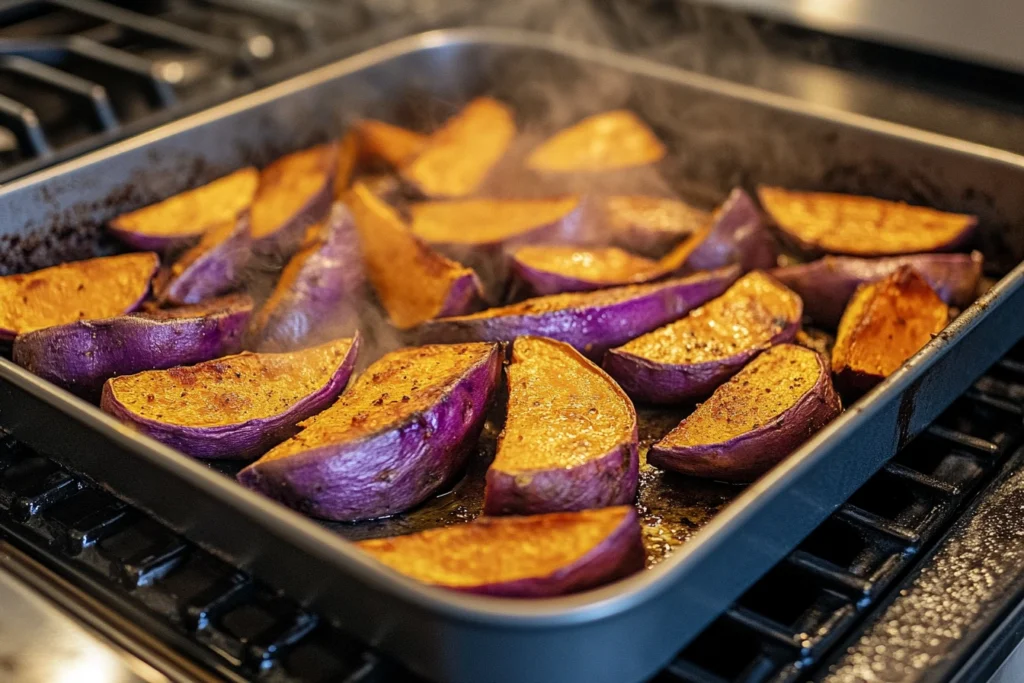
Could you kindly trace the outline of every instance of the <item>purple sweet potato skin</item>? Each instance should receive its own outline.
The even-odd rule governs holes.
[[[634,508],[624,518],[620,525],[598,545],[576,562],[548,575],[500,583],[483,584],[455,589],[463,592],[502,597],[533,598],[550,597],[583,591],[623,578],[643,569],[646,560],[638,514]]]
[[[242,271],[248,260],[252,244],[248,216],[243,214],[238,220],[230,236],[214,246],[201,255],[178,275],[172,276],[164,283],[158,294],[158,298],[165,303],[180,304],[196,304],[206,299],[228,292],[238,283]]]
[[[259,351],[284,351],[314,345],[349,334],[358,323],[355,302],[361,294],[365,283],[357,237],[351,214],[341,202],[334,204],[326,226],[325,239],[321,246],[303,262],[299,275],[278,298],[268,301],[258,320],[260,327],[254,331],[253,342]]]
[[[711,228],[706,238],[687,258],[686,267],[690,270],[710,270],[734,264],[740,265],[744,272],[760,269],[768,269],[776,266],[777,250],[775,240],[765,224],[757,207],[750,195],[740,188],[735,188],[714,215]]]
[[[983,258],[979,251],[968,254],[922,254],[868,259],[855,257],[829,256],[809,263],[774,269],[771,274],[800,295],[804,302],[805,312],[819,325],[833,328],[837,326],[845,308],[859,285],[885,277],[904,265],[909,265],[919,272],[945,303],[962,309],[973,301],[982,272]]]
[[[474,341],[510,341],[519,336],[543,336],[568,343],[590,359],[600,361],[607,349],[617,346],[681,317],[694,308],[721,294],[739,277],[740,271],[737,266],[664,282],[650,291],[627,300],[600,306],[582,306],[534,314],[519,314],[489,317],[439,318],[425,323],[415,330],[420,343],[448,343]]]
[[[328,215],[334,199],[333,193],[339,148],[337,143],[331,143],[325,147],[324,157],[325,171],[323,187],[308,198],[305,204],[285,220],[273,231],[257,239],[253,239],[252,247],[255,252],[266,258],[274,260],[291,255],[299,245],[308,227],[318,222]]]
[[[689,475],[728,481],[745,482],[754,480],[795,450],[838,415],[841,409],[840,399],[832,384],[830,370],[825,360],[818,354],[820,372],[813,388],[805,394],[790,408],[765,425],[721,443],[699,445],[680,448],[668,448],[657,442],[648,453],[648,462],[656,467]]]
[[[612,349],[604,356],[603,367],[616,380],[626,393],[637,400],[655,404],[672,404],[710,394],[715,388],[737,373],[751,360],[765,349],[773,345],[792,341],[801,327],[799,319],[787,321],[786,326],[765,344],[745,349],[741,352],[727,358],[709,362],[686,365],[667,365]]]
[[[153,438],[192,457],[203,459],[249,459],[263,452],[268,448],[295,433],[297,423],[327,408],[345,388],[354,368],[361,340],[356,334],[345,358],[328,382],[314,392],[304,397],[286,410],[273,416],[238,424],[209,427],[191,427],[167,424],[141,418],[128,410],[111,395],[109,384],[105,384],[100,403],[102,409],[120,421],[133,427]]]
[[[501,471],[491,466],[486,473],[486,489],[484,512],[489,515],[514,514],[537,514],[566,511],[576,511],[593,508],[631,504],[636,496],[639,474],[638,438],[637,429],[634,424],[632,441],[619,445],[602,457],[569,469],[552,469],[531,473],[529,483],[525,485],[516,480],[519,474]]]
[[[35,331],[18,337],[13,345],[13,360],[38,376],[88,400],[98,401],[105,380],[116,376],[197,363],[240,352],[244,330],[252,314],[253,302],[246,296],[232,296],[208,301],[202,305],[152,313],[139,313],[99,320],[80,321]]]
[[[497,390],[501,366],[500,348],[496,344],[488,358],[462,377],[445,397],[433,406],[403,422],[354,442],[318,446],[300,454],[253,463],[238,473],[237,480],[245,486],[311,516],[338,521],[353,521],[388,516],[417,505],[454,477],[463,466],[483,426],[488,406]]]

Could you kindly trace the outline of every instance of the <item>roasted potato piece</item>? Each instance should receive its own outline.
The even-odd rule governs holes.
[[[975,216],[941,212],[934,209],[854,195],[792,191],[774,187],[759,187],[758,194],[762,205],[782,232],[799,247],[809,252],[869,257],[940,251],[953,251],[966,245],[973,237],[977,224]]]
[[[550,173],[593,173],[647,165],[661,160],[666,155],[665,147],[649,127],[632,112],[625,110],[614,110],[585,118],[576,124],[557,133],[537,147],[528,157],[526,166],[535,171]]]
[[[359,139],[362,160],[370,162],[379,160],[396,169],[400,169],[413,160],[428,147],[430,140],[428,136],[382,121],[371,119],[364,119],[357,122],[354,127]]]
[[[842,391],[857,392],[867,391],[890,375],[949,323],[949,309],[921,275],[910,266],[902,266],[885,278],[859,287],[847,307],[840,322],[832,357],[832,367],[838,385]]]

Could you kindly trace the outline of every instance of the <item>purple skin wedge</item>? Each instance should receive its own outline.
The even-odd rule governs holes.
[[[974,301],[983,266],[983,255],[976,251],[969,254],[928,253],[904,256],[869,258],[830,256],[811,262],[772,270],[771,274],[800,295],[804,302],[805,312],[819,325],[835,329],[847,304],[859,285],[880,279],[894,272],[903,265],[909,265],[919,272],[945,303],[962,309]]]
[[[495,460],[486,473],[484,512],[490,515],[513,514],[522,515],[581,510],[633,503],[637,492],[639,471],[637,415],[629,398],[607,374],[568,345],[546,339],[522,337],[514,342],[511,364],[506,368],[509,390],[508,415]],[[551,423],[560,425],[556,433],[539,446],[531,435],[550,429]],[[534,443],[524,450],[522,443]]]
[[[285,269],[274,291],[254,320],[252,343],[259,351],[282,351],[309,346],[350,334],[357,325],[358,312],[354,306],[364,287],[361,256],[352,216],[341,202],[334,204],[324,229],[322,240],[299,251]]]
[[[741,274],[738,266],[650,284],[607,289],[594,292],[563,294],[531,299],[513,305],[464,316],[441,318],[424,323],[414,330],[419,343],[446,343],[476,341],[510,341],[520,336],[542,336],[568,343],[592,360],[601,360],[605,351],[679,318],[694,308],[723,293]]]
[[[713,215],[711,228],[706,238],[690,255],[686,262],[687,270],[710,270],[734,264],[739,264],[744,272],[760,269],[768,269],[776,266],[777,250],[775,241],[750,195],[740,188],[735,188]]]
[[[763,425],[722,442],[681,445],[677,436],[689,420],[695,419],[702,408],[716,401],[717,392],[663,439],[652,446],[647,457],[648,463],[659,468],[693,476],[729,481],[746,482],[754,480],[798,448],[841,412],[840,399],[833,386],[827,361],[815,352],[804,349],[807,353],[814,353],[818,366],[818,372],[811,389],[785,410]],[[752,365],[731,379],[730,383],[743,382]],[[767,352],[758,358],[763,359],[772,352]],[[781,375],[777,381],[787,381]],[[730,385],[726,383],[719,392]]]
[[[105,381],[116,376],[197,363],[240,352],[244,332],[253,310],[253,303],[247,295],[235,295],[207,301],[203,304],[97,320],[81,321],[43,329],[17,337],[13,347],[13,361],[40,377],[88,400],[98,401]]]
[[[231,231],[222,240],[214,241],[215,232],[208,233],[211,242],[207,243],[207,236],[195,247],[184,254],[182,258],[160,277],[161,282],[158,288],[158,298],[161,302],[181,305],[196,304],[229,291],[237,284],[250,255],[251,241],[248,216],[244,213],[235,223]],[[181,266],[186,259],[187,265]]]
[[[239,483],[311,516],[338,521],[356,521],[395,514],[415,506],[437,491],[461,469],[479,434],[498,385],[501,366],[500,346],[494,345],[473,362],[448,386],[440,387],[442,395],[426,409],[413,412],[397,423],[390,423],[353,438],[342,437],[305,445],[317,438],[308,431],[321,420],[329,421],[331,411],[346,410],[345,399],[311,421],[292,441],[281,444],[279,454],[272,451],[237,474]],[[383,380],[379,388],[362,378],[388,375],[388,365],[399,351],[372,364],[345,396],[358,403],[361,392],[379,392],[382,387],[393,393]],[[420,387],[418,391],[433,391],[439,387]],[[412,376],[415,366],[401,372]],[[301,445],[299,452],[287,452]]]
[[[347,352],[327,381],[313,392],[306,395],[281,412],[264,418],[253,419],[240,423],[205,426],[187,426],[145,418],[130,410],[115,397],[109,380],[104,386],[100,404],[102,409],[120,421],[165,444],[195,458],[206,459],[249,459],[261,453],[271,446],[292,435],[296,430],[296,424],[328,407],[344,389],[353,371],[361,341],[357,334],[352,340]]]
[[[430,585],[462,592],[500,597],[541,598],[575,593],[603,585],[638,572],[645,566],[645,555],[639,517],[632,505],[580,512],[522,517],[479,518],[464,525],[433,529],[403,537],[376,539],[357,543],[359,548],[392,569]],[[460,575],[459,568],[449,570],[447,583],[428,572],[417,572],[413,567],[436,566],[450,559],[450,547],[455,546],[461,554],[483,557],[497,553],[515,553],[523,544],[536,543],[551,545],[564,538],[564,533],[577,533],[571,525],[575,522],[578,530],[596,517],[612,518],[621,517],[615,526],[592,547],[574,560],[533,576],[504,580],[479,576],[480,568],[475,566],[473,575]],[[464,534],[469,531],[485,532],[472,534],[468,540]],[[488,540],[488,530],[498,537]],[[391,549],[399,549],[397,558]],[[555,538],[544,538],[550,533]]]
[[[603,367],[633,399],[654,404],[676,404],[706,396],[764,350],[778,344],[792,341],[801,327],[802,307],[799,297],[761,272],[753,272],[743,277],[726,293],[682,319],[609,351],[604,356]],[[746,335],[721,334],[723,330],[744,329]],[[679,349],[693,347],[693,355],[681,354]]]

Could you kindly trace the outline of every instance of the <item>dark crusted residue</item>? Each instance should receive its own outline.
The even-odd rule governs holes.
[[[906,390],[902,396],[898,410],[897,421],[897,436],[896,451],[901,449],[912,439],[912,434],[910,433],[912,420],[916,406],[916,400],[917,394],[920,388],[920,382],[919,380],[912,383]]]

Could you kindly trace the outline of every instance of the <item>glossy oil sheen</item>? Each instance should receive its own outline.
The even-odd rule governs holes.
[[[574,125],[557,133],[534,150],[527,159],[527,165],[534,170],[549,172],[588,172],[612,170],[649,164],[660,160],[665,154],[665,147],[645,123],[632,112],[624,110],[615,110],[588,117]]]

